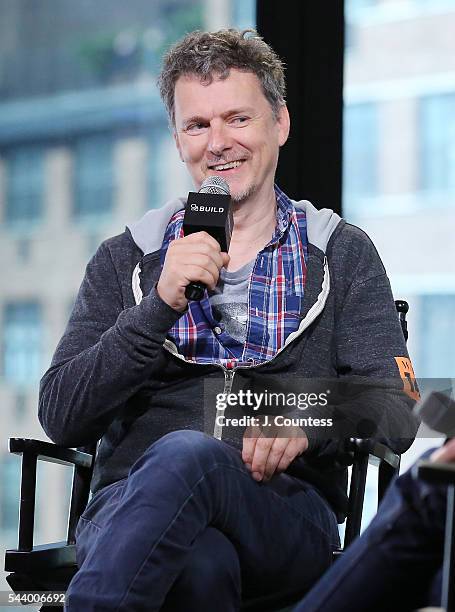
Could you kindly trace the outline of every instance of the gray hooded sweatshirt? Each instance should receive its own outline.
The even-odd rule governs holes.
[[[161,270],[160,251],[165,230],[172,215],[185,206],[185,200],[179,199],[150,212],[119,235],[104,241],[89,263],[67,327],[40,385],[39,417],[44,430],[55,443],[71,447],[91,445],[100,440],[91,488],[93,492],[128,475],[130,468],[152,443],[169,432],[186,429],[204,431],[240,449],[242,445],[240,428],[212,429],[215,409],[207,399],[207,388],[221,393],[231,389],[267,383],[268,388],[287,386],[298,378],[337,381],[374,381],[360,392],[350,393],[342,401],[342,420],[348,428],[329,436],[310,438],[308,451],[291,463],[288,472],[313,484],[327,499],[341,521],[346,513],[346,457],[343,450],[345,437],[363,435],[357,426],[361,414],[363,423],[374,424],[374,437],[386,442],[396,451],[402,452],[410,446],[417,427],[411,412],[412,402],[403,389],[397,358],[408,358],[388,279],[381,260],[367,235],[329,210],[318,211],[307,201],[293,202],[294,206],[306,212],[308,247],[307,277],[298,330],[290,335],[281,349],[272,359],[262,364],[229,371],[217,364],[204,365],[186,361],[166,335],[181,315],[161,300],[155,289]],[[327,416],[328,407],[314,409],[313,416]]]

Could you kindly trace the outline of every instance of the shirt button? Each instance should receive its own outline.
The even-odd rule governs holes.
[[[222,329],[218,326],[216,326],[213,331],[214,331],[214,333],[218,335],[222,333]]]

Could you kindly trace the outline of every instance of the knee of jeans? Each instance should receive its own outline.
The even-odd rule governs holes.
[[[222,596],[227,593],[240,595],[240,565],[237,553],[233,545],[221,532],[218,537],[203,538],[207,541],[202,546],[196,545],[190,554],[187,563],[176,584],[177,589],[192,600],[199,600],[203,597],[212,597],[212,604],[214,596]]]
[[[174,465],[177,463],[190,464],[195,460],[206,468],[212,463],[214,463],[228,452],[224,444],[210,436],[199,431],[187,430],[178,430],[165,435],[149,447],[146,454],[154,455],[158,454],[160,459],[171,461]]]

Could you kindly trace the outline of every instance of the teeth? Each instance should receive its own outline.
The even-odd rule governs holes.
[[[232,162],[211,167],[215,170],[223,170],[232,169],[237,167],[241,165],[242,162],[240,161],[236,161]]]

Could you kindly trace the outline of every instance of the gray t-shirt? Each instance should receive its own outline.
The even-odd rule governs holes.
[[[243,344],[246,338],[248,314],[248,287],[251,274],[255,261],[256,260],[252,260],[236,271],[230,272],[223,268],[220,273],[220,277],[217,285],[214,291],[210,292],[210,301],[215,318],[220,322],[220,326],[234,339]]]

